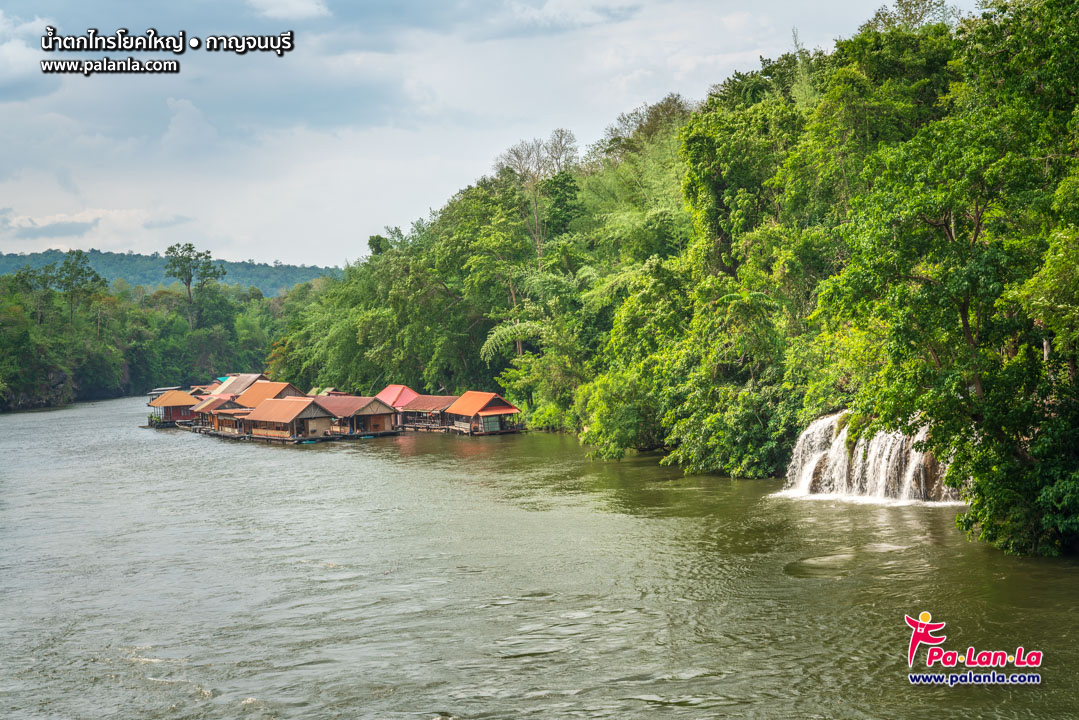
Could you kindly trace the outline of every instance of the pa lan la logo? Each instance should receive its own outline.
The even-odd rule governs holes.
[[[931,667],[937,663],[944,667],[955,667],[961,664],[969,668],[1004,667],[1010,663],[1017,667],[1041,667],[1043,652],[1036,650],[1026,650],[1023,646],[1019,646],[1012,652],[1000,650],[987,650],[977,651],[972,645],[964,651],[946,650],[941,646],[948,636],[934,634],[945,628],[946,622],[932,622],[932,614],[923,610],[916,619],[908,615],[904,616],[905,621],[912,631],[908,651],[908,667],[913,667],[914,657],[922,644],[929,646],[926,659],[927,666]]]

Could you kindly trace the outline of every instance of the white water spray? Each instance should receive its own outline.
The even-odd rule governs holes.
[[[787,492],[799,495],[828,494],[897,500],[914,500],[953,501],[959,499],[956,491],[943,485],[943,467],[933,456],[915,449],[914,445],[927,437],[925,427],[913,439],[897,432],[880,432],[870,438],[860,438],[849,452],[847,446],[848,429],[842,420],[845,412],[817,419],[799,436],[787,473]]]

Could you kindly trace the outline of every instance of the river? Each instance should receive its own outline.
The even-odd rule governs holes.
[[[966,541],[954,527],[955,506],[885,505],[776,497],[782,482],[685,476],[648,458],[591,463],[573,438],[549,434],[472,438],[426,434],[295,447],[240,443],[173,430],[144,430],[145,400],[133,398],[0,417],[0,714],[12,718],[696,718],[1065,717],[1077,715],[1079,563],[1069,560],[1020,559]],[[950,649],[1037,649],[1045,652],[1041,686],[911,687],[905,658],[911,633],[902,618],[926,610],[945,622]]]

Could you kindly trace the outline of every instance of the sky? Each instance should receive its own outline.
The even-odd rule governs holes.
[[[582,148],[598,140],[619,114],[674,92],[696,101],[735,70],[750,70],[792,48],[792,28],[806,47],[830,49],[837,37],[850,37],[881,3],[850,0],[758,0],[752,3],[721,0],[505,0],[380,0],[346,3],[333,0],[199,0],[171,3],[0,0],[0,252],[79,248],[150,253],[188,241],[221,259],[339,266],[365,256],[368,237],[391,225],[406,228],[491,169],[497,155],[519,140],[546,136],[558,126],[573,130]],[[48,25],[60,36],[85,35],[89,27],[111,36],[117,29],[194,37],[294,33],[294,50],[284,54],[187,51],[182,54],[122,51],[43,52],[40,41]],[[181,64],[176,74],[44,74],[40,60],[91,60],[109,58],[174,59]],[[973,0],[958,6],[972,11]]]

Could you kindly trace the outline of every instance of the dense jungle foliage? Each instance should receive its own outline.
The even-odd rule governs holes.
[[[370,255],[335,278],[301,286],[274,302],[243,296],[209,279],[196,291],[228,299],[231,316],[206,321],[173,292],[166,303],[121,292],[95,296],[134,311],[115,320],[125,343],[110,358],[157,382],[186,380],[172,358],[199,358],[198,370],[258,369],[258,354],[241,355],[271,335],[270,374],[303,387],[323,384],[369,394],[388,382],[406,383],[421,391],[499,390],[525,410],[531,427],[574,432],[603,458],[656,449],[688,471],[760,477],[782,474],[799,431],[821,414],[849,407],[861,432],[929,429],[926,447],[948,462],[948,483],[962,487],[971,509],[959,521],[972,534],[1012,552],[1054,554],[1079,550],[1079,97],[1079,0],[989,0],[975,17],[957,18],[938,0],[900,0],[829,51],[796,50],[722,81],[697,105],[674,95],[623,115],[582,155],[568,130],[513,146],[498,159],[492,173],[457,193],[433,216],[369,239]],[[6,309],[18,301],[26,332],[43,339],[74,323],[88,353],[106,351],[95,341],[94,301],[56,291],[44,322],[35,308],[34,282],[4,279]],[[27,345],[28,360],[5,358],[0,375],[36,372],[23,363],[42,356]],[[214,359],[193,349],[216,329],[227,335]]]

